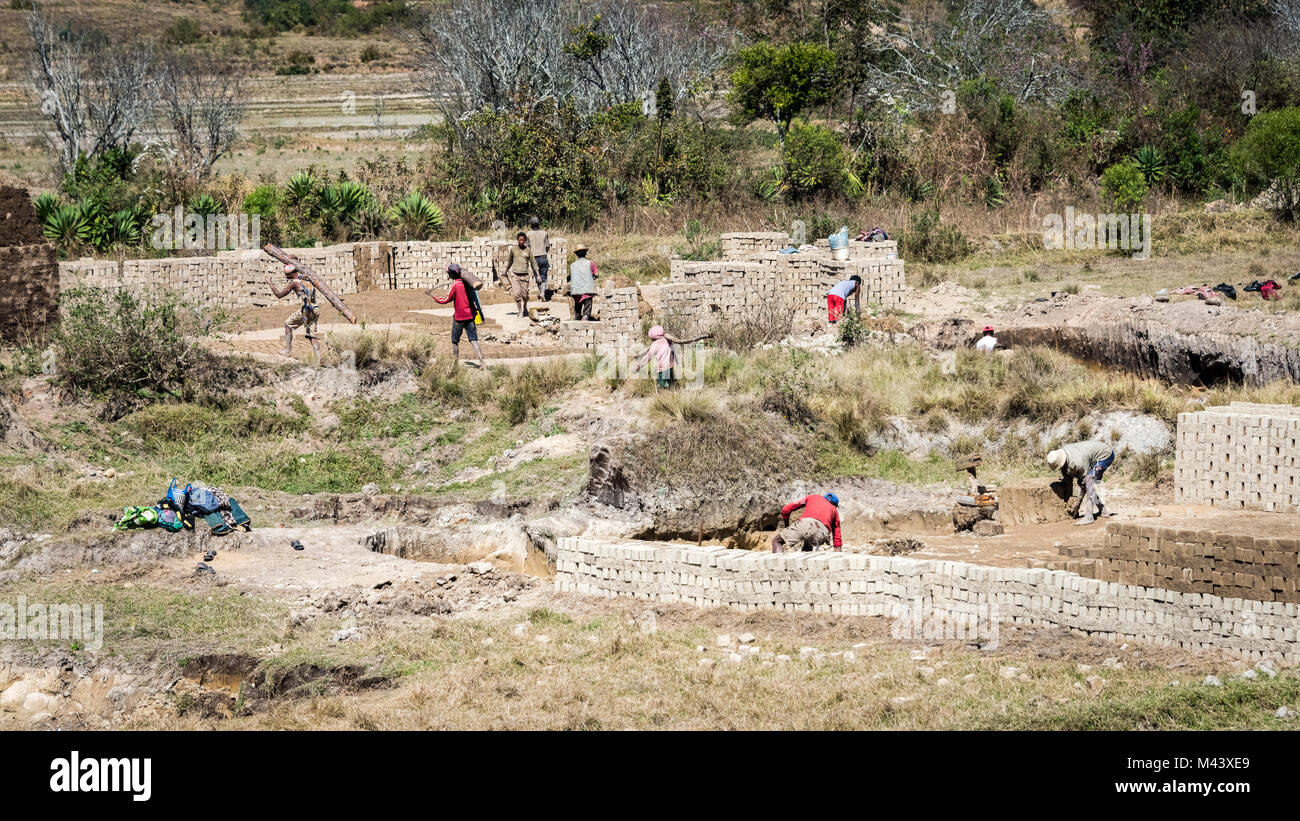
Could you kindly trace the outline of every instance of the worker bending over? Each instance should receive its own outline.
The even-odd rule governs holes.
[[[1112,446],[1098,440],[1088,440],[1064,446],[1047,454],[1047,462],[1051,467],[1060,471],[1064,479],[1072,484],[1077,481],[1083,490],[1083,502],[1090,506],[1076,525],[1092,524],[1098,516],[1110,516],[1111,512],[1105,506],[1097,490],[1097,485],[1102,479],[1103,474],[1112,463],[1115,455]]]
[[[772,538],[772,553],[780,553],[787,549],[793,551],[812,550],[831,541],[835,550],[840,551],[842,547],[841,524],[838,512],[838,499],[832,492],[824,495],[809,495],[782,508],[781,515],[783,528]],[[802,507],[804,513],[794,526],[789,525],[790,515]]]

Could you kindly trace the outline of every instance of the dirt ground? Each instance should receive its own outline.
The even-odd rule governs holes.
[[[452,307],[440,305],[418,290],[379,290],[347,295],[344,300],[353,311],[357,321],[350,326],[328,305],[322,304],[318,331],[327,341],[330,334],[363,328],[371,330],[431,334],[446,339],[445,350],[449,353],[452,322]],[[498,360],[576,353],[539,336],[538,345],[506,343],[506,322],[515,328],[525,324],[515,314],[515,304],[507,292],[486,284],[479,293],[486,319],[478,328],[485,359]],[[287,298],[274,306],[242,309],[235,318],[229,338],[214,346],[221,350],[258,354],[285,360],[279,353],[283,346],[284,321],[296,311],[296,305]],[[571,317],[567,299],[555,295],[549,303],[530,299],[529,308],[544,307],[565,319]],[[295,359],[306,359],[310,348],[298,330],[294,339]],[[472,347],[462,338],[461,356],[472,358]]]

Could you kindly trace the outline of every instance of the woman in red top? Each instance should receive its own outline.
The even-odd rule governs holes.
[[[466,334],[476,353],[479,367],[486,367],[478,340],[476,327],[474,321],[474,311],[458,264],[452,263],[447,266],[448,277],[451,281],[450,288],[445,297],[439,297],[429,288],[424,292],[440,304],[453,303],[452,347],[454,359],[458,362],[459,358],[458,346],[462,332]]]

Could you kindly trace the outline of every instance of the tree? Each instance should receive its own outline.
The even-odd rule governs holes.
[[[730,97],[739,117],[748,122],[760,119],[771,120],[776,127],[783,154],[790,126],[794,119],[810,109],[830,101],[835,85],[835,54],[823,45],[797,42],[778,47],[764,42],[740,50],[736,56],[736,67],[731,76],[732,91]]]
[[[1244,135],[1234,148],[1233,158],[1240,174],[1258,190],[1267,190],[1271,207],[1283,221],[1300,221],[1300,107],[1291,107],[1277,111],[1262,113],[1252,119]]]
[[[172,53],[162,61],[159,74],[159,98],[172,145],[177,169],[186,176],[191,187],[196,187],[210,176],[214,164],[231,150],[239,135],[237,128],[246,107],[241,76],[228,64],[214,63],[209,58]]]
[[[419,72],[428,91],[445,101],[449,122],[467,111],[522,112],[551,109],[571,102],[582,116],[622,103],[639,102],[665,76],[677,91],[679,99],[718,68],[730,49],[731,31],[699,23],[691,13],[623,0],[595,0],[581,4],[559,0],[455,0],[448,9],[431,15],[415,36]]]
[[[125,149],[151,119],[154,95],[154,54],[148,42],[136,39],[118,45],[67,25],[57,29],[35,4],[27,14],[28,31],[31,38],[30,85],[40,103],[40,109],[52,125],[51,139],[63,173],[72,169],[80,156],[95,159],[111,149]]]

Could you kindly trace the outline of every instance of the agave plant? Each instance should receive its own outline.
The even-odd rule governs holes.
[[[108,218],[108,238],[110,243],[114,245],[132,246],[139,245],[142,239],[144,226],[148,219],[148,213],[142,205],[137,205],[111,213]]]
[[[444,222],[443,213],[436,203],[419,192],[412,191],[389,209],[389,217],[397,224],[402,235],[409,239],[430,239],[442,229]]]
[[[304,170],[297,172],[290,177],[285,186],[285,201],[291,207],[301,209],[310,208],[316,196],[319,187],[318,180],[309,172]]]
[[[59,199],[49,191],[41,194],[32,201],[38,221],[41,225],[45,225],[50,216],[59,206]]]
[[[1168,174],[1168,165],[1160,150],[1150,145],[1144,145],[1135,152],[1134,159],[1143,176],[1149,185],[1157,185],[1165,180]]]
[[[189,204],[189,210],[193,213],[205,217],[218,213],[221,207],[215,198],[211,194],[204,193],[193,196]]]
[[[375,202],[371,201],[366,207],[359,212],[354,219],[355,230],[363,238],[373,238],[381,236],[387,226],[387,216],[384,210]]]
[[[90,240],[90,225],[80,204],[56,205],[43,222],[43,234],[62,251],[68,251]]]

